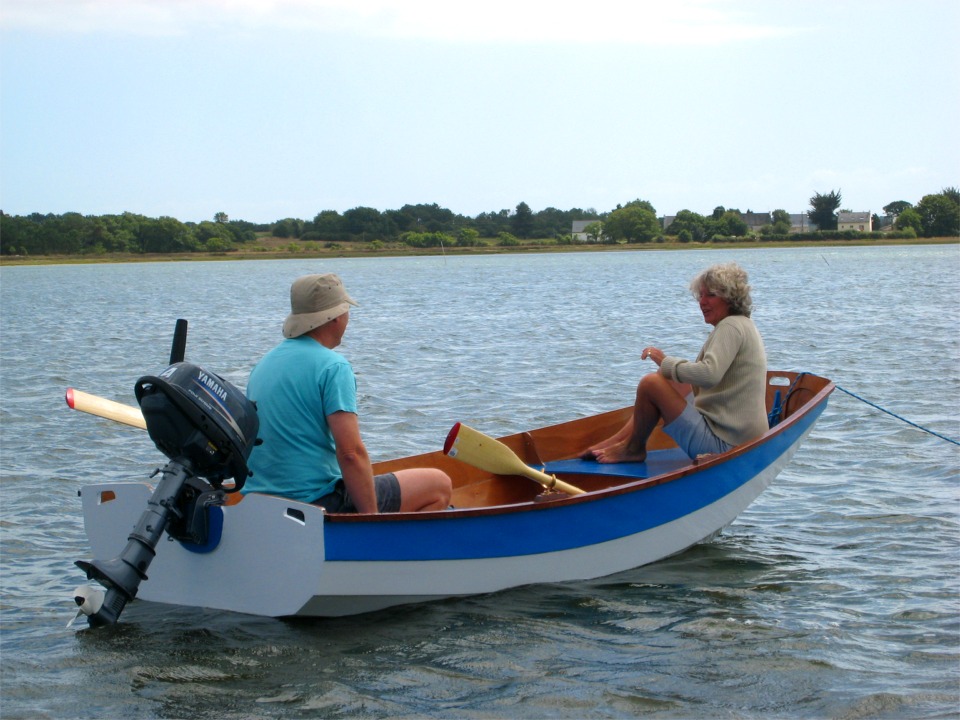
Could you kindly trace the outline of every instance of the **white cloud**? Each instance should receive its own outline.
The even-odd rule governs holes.
[[[0,7],[0,26],[7,30],[25,29],[34,31],[83,33],[102,32],[149,35],[178,34],[209,30],[247,32],[276,29],[404,39],[453,42],[560,43],[615,43],[662,45],[714,45],[789,34],[789,29],[759,21],[742,2],[727,0],[592,0],[586,3],[563,0],[472,0],[465,2],[450,0],[5,0]]]

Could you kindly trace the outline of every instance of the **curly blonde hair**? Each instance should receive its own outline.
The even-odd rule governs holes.
[[[751,288],[748,282],[748,273],[735,262],[713,265],[699,274],[690,282],[690,289],[694,297],[698,300],[702,288],[719,296],[728,302],[730,309],[730,314],[750,317],[752,310]]]

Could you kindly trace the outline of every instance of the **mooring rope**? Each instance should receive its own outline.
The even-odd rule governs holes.
[[[885,413],[929,434],[956,445],[960,445],[960,441],[950,438],[924,427],[905,418],[878,405],[838,385],[834,385],[837,389]]]

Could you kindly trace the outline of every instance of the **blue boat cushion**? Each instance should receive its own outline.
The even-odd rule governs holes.
[[[571,474],[625,476],[640,478],[646,478],[670,472],[690,464],[691,460],[679,447],[670,449],[649,451],[645,462],[639,463],[624,463],[604,464],[591,460],[583,460],[578,458],[548,462],[545,468],[545,472],[558,474],[563,473]]]

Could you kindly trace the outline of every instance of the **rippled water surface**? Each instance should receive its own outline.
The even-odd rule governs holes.
[[[676,355],[694,356],[709,331],[685,286],[698,269],[735,258],[752,273],[757,323],[765,337],[771,367],[824,374],[849,391],[950,438],[960,438],[960,247],[922,247],[722,250],[513,256],[174,263],[3,268],[0,349],[0,578],[2,597],[0,717],[7,718],[511,718],[655,717],[670,718],[851,718],[956,717],[960,703],[960,448],[836,391],[810,438],[772,487],[718,538],[656,565],[592,582],[522,588],[488,596],[403,607],[350,619],[284,621],[134,602],[113,629],[68,630],[72,589],[84,579],[72,561],[89,557],[76,489],[86,481],[143,479],[164,460],[144,433],[71,411],[62,400],[68,386],[132,404],[136,378],[165,368],[176,318],[190,320],[187,357],[244,387],[251,365],[279,339],[291,280],[306,272],[337,271],[359,303],[341,351],[353,361],[360,382],[362,430],[375,460],[438,449],[451,424],[459,420],[498,436],[627,404],[639,376],[653,367],[639,360],[639,348],[652,343]]]

